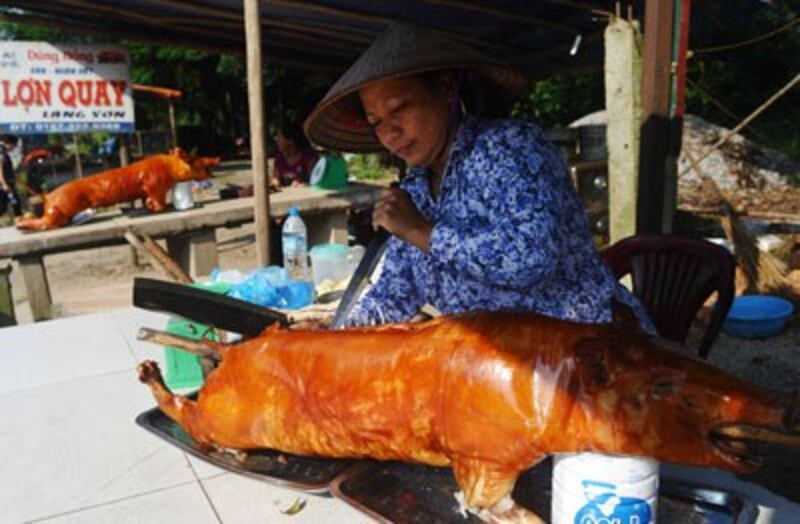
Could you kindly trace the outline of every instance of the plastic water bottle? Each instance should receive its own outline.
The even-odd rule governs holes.
[[[307,232],[306,227],[300,215],[298,208],[292,207],[283,225],[282,234],[283,265],[290,277],[295,280],[308,280],[307,237]]]
[[[587,453],[556,455],[554,459],[552,487],[551,523],[556,524],[595,524],[603,523],[626,524],[655,524],[656,518],[659,481],[659,466],[657,461],[645,458]]]

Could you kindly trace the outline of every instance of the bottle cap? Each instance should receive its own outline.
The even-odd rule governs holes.
[[[290,207],[288,215],[291,216],[298,216],[300,215],[299,210],[297,207]]]

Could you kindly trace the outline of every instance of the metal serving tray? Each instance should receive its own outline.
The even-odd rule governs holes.
[[[216,451],[204,452],[199,450],[194,440],[176,423],[167,417],[160,409],[156,407],[140,414],[136,419],[137,424],[173,445],[204,461],[232,472],[241,474],[282,486],[313,493],[328,492],[328,485],[356,462],[351,460],[323,459],[300,456],[269,450],[248,451],[242,460],[231,453]]]
[[[402,524],[411,523],[430,524],[459,523],[481,523],[478,518],[471,514],[461,515],[454,493],[459,489],[449,468],[438,468],[400,463],[383,463],[369,462],[360,464],[346,471],[331,484],[331,493],[381,522]],[[657,521],[661,523],[690,524],[749,524],[755,522],[758,507],[740,496],[713,488],[690,484],[662,477],[659,497]],[[550,519],[552,460],[548,459],[520,476],[512,494],[514,500],[546,521]]]

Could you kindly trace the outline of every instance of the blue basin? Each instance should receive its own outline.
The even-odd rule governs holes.
[[[723,330],[730,335],[749,338],[760,338],[773,336],[779,334],[783,329],[787,321],[793,312],[794,308],[792,303],[782,298],[768,295],[749,295],[736,297],[723,325]]]

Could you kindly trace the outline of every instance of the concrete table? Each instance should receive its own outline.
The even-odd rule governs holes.
[[[217,264],[216,228],[237,226],[254,221],[254,197],[227,200],[202,201],[194,209],[150,214],[139,210],[134,214],[111,213],[99,215],[86,224],[42,232],[23,232],[11,227],[0,229],[0,259],[9,258],[17,261],[22,272],[34,320],[50,319],[52,301],[43,260],[44,255],[127,243],[124,236],[127,231],[156,238],[166,238],[169,253],[189,275],[207,275]],[[307,187],[285,189],[270,196],[270,215],[274,218],[282,218],[292,206],[298,207],[308,228],[310,244],[330,242],[347,243],[347,222],[349,210],[369,207],[376,201],[382,188],[378,186],[363,184],[350,184],[347,188],[340,190],[321,190]]]

